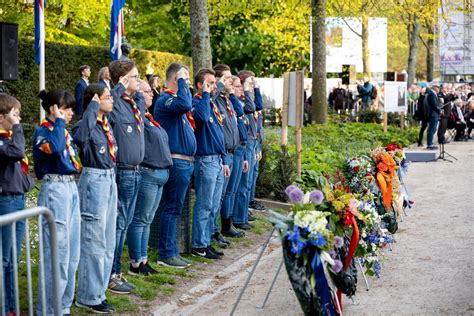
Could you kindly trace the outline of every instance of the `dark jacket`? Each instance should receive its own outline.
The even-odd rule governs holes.
[[[0,195],[11,194],[22,194],[31,190],[34,186],[34,182],[28,172],[24,173],[20,162],[25,158],[25,140],[22,127],[18,124],[13,126],[12,130],[13,132],[11,138],[8,138],[0,136]]]
[[[81,78],[76,84],[75,89],[75,95],[76,105],[75,112],[78,118],[82,117],[83,111],[83,96],[84,92],[88,85],[88,84],[85,80]]]
[[[155,104],[154,117],[166,131],[168,135],[171,154],[179,154],[193,157],[196,152],[196,140],[193,129],[186,115],[186,113],[192,109],[192,97],[188,86],[185,80],[181,78],[178,81],[178,91],[176,91],[176,97],[167,93],[162,93]]]
[[[115,163],[109,152],[109,146],[107,137],[101,124],[97,122],[97,117],[100,105],[96,101],[91,101],[83,115],[82,119],[77,122],[73,127],[72,132],[75,142],[79,148],[79,155],[83,166],[98,169],[110,169],[115,167]],[[115,152],[117,153],[117,147],[115,139],[113,136],[113,130],[110,126],[110,131],[112,135],[114,147],[116,148]]]
[[[425,95],[424,110],[425,114],[425,118],[428,120],[435,118],[439,118],[441,111],[439,99],[435,92],[431,89],[427,90],[427,91]]]
[[[223,94],[224,86],[223,82],[218,82],[217,85],[216,94],[213,98],[221,113],[225,117],[224,122],[224,131],[225,147],[227,151],[233,152],[237,147],[240,143],[237,121],[237,117],[231,101]]]
[[[57,118],[54,122],[46,119],[53,126],[50,128],[40,125],[35,131],[33,138],[33,158],[36,175],[38,179],[42,179],[45,174],[53,174],[66,175],[77,174],[78,172],[72,161],[72,156],[76,156],[76,146],[72,138],[70,150],[67,149],[67,141],[65,135],[66,125],[65,120],[61,118]]]
[[[114,102],[113,110],[109,115],[109,122],[114,132],[114,134],[118,148],[116,164],[125,164],[137,166],[143,161],[145,151],[144,130],[143,121],[144,123],[145,103],[142,93],[136,93],[134,99],[141,113],[142,122],[140,125],[141,132],[139,132],[133,109],[131,105],[121,98],[121,94],[125,92],[125,87],[120,83],[113,88],[110,94],[113,96]]]

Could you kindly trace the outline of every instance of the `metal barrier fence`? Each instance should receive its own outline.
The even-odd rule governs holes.
[[[3,245],[3,227],[7,225],[11,225],[12,252],[12,260],[14,268],[13,272],[13,276],[16,307],[16,315],[20,315],[20,306],[17,251],[16,240],[16,224],[18,221],[25,220],[25,245],[26,267],[27,281],[28,303],[28,315],[34,316],[31,259],[29,219],[38,215],[39,265],[39,273],[41,280],[45,280],[44,271],[44,260],[52,260],[52,267],[53,299],[54,315],[61,315],[62,311],[61,302],[59,295],[59,270],[57,246],[57,234],[54,216],[50,210],[45,207],[36,207],[0,216],[0,254],[3,254],[2,243]],[[49,239],[51,250],[51,258],[44,258],[43,247],[43,230],[41,224],[44,216],[48,225],[49,233]],[[0,314],[5,316],[5,307],[4,270],[2,266],[0,270],[0,302],[1,300]],[[40,282],[41,286],[40,293],[42,296],[42,304],[41,308],[42,314],[46,314],[46,308],[45,287],[44,282]]]

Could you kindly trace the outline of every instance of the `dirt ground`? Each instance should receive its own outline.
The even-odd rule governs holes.
[[[343,297],[345,315],[369,315],[392,314],[402,315],[437,314],[449,315],[456,314],[474,315],[474,179],[474,142],[446,144],[446,150],[458,159],[451,163],[439,160],[435,162],[412,164],[405,181],[411,197],[416,203],[414,208],[408,211],[408,216],[399,226],[393,251],[387,250],[380,279],[369,278],[370,290],[366,291],[364,282],[360,273],[357,293],[353,301]],[[240,291],[260,249],[255,248],[248,253],[236,252],[228,253],[226,260],[212,268],[213,274],[203,274],[204,279],[189,285],[189,289],[183,288],[165,302],[160,302],[152,312],[155,315],[229,315]],[[278,239],[274,238],[257,268],[256,272],[234,315],[303,315],[295,297],[284,268],[278,276],[273,290],[264,309],[260,308],[269,287],[281,261],[281,250]]]

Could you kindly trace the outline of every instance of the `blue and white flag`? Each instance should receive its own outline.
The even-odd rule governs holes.
[[[124,30],[123,13],[123,9],[125,5],[125,0],[112,0],[111,16],[110,33],[110,53],[112,60],[117,60],[121,55],[121,46],[124,41]]]
[[[36,64],[40,64],[41,57],[44,53],[41,48],[41,43],[44,42],[45,38],[44,15],[44,9],[46,5],[46,0],[35,0],[34,14],[35,20],[35,48],[34,46],[35,54]]]

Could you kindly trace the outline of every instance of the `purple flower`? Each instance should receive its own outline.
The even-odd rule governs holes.
[[[295,189],[299,188],[294,185],[290,185],[285,189],[285,193],[289,196],[292,190],[293,191]]]
[[[304,198],[304,192],[298,188],[294,188],[293,191],[292,189],[288,195],[291,201],[295,203],[299,203],[303,202]]]
[[[331,249],[328,251],[328,252],[331,257],[331,258],[335,259],[337,258],[337,254],[335,250]]]
[[[379,262],[377,261],[376,260],[373,264],[373,269],[376,276],[378,279],[380,276],[381,270],[381,266]]]
[[[334,244],[335,248],[341,248],[343,246],[344,242],[343,238],[338,236],[335,236],[334,239]]]
[[[313,204],[314,203],[318,205],[321,204],[324,199],[324,194],[319,190],[313,190],[310,194],[310,200]]]
[[[339,273],[341,270],[343,266],[343,265],[341,261],[336,259],[335,261],[334,259],[334,264],[332,265],[332,269],[335,273]]]

